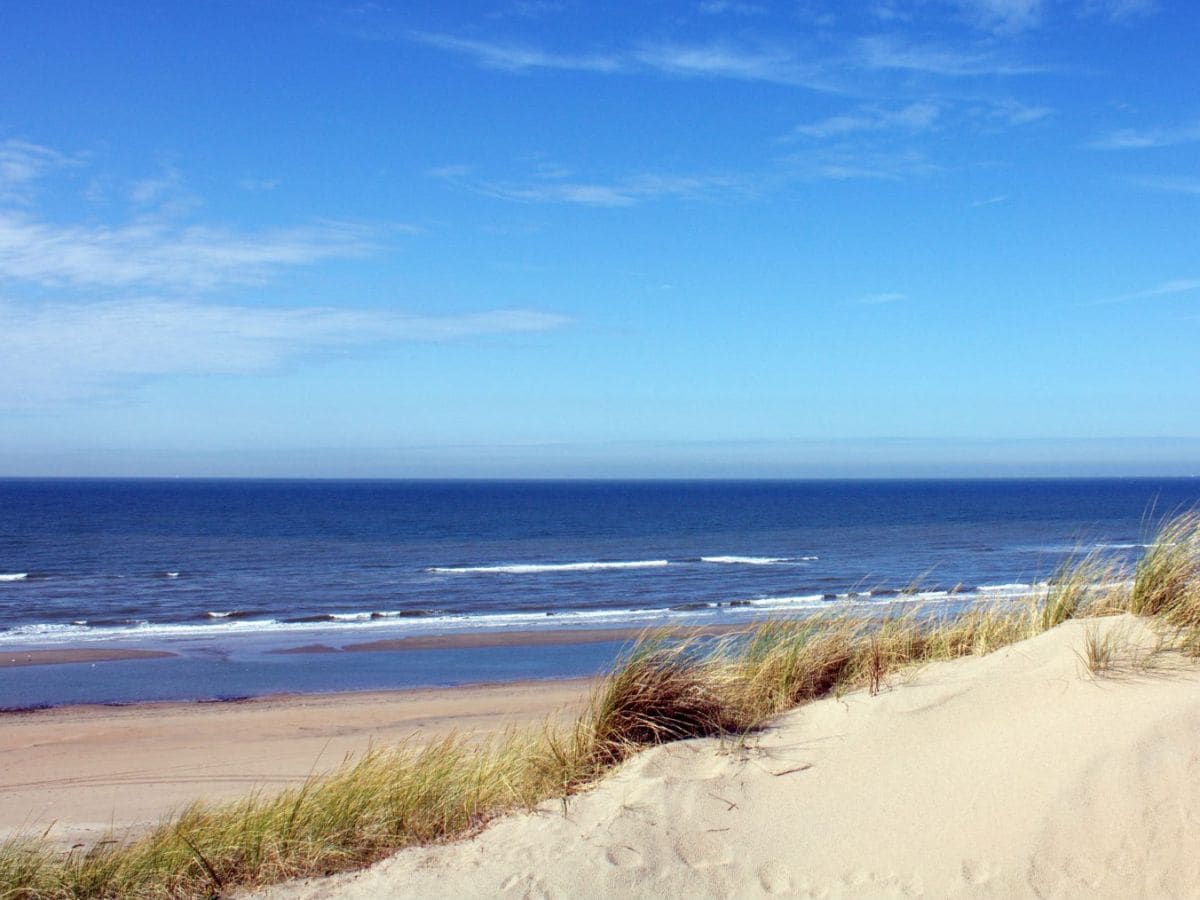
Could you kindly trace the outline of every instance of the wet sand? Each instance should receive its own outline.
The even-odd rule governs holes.
[[[646,633],[646,628],[571,629],[477,632],[407,637],[346,644],[340,649],[347,651],[398,651],[432,649],[469,649],[501,647],[566,645],[623,641],[633,642]],[[662,630],[674,638],[720,636],[747,630],[751,625],[675,626]],[[306,648],[295,648],[290,652],[328,652],[335,649],[326,645],[317,645]]]
[[[19,651],[0,651],[0,668],[76,663],[133,660],[171,657],[178,655],[167,651],[100,647],[102,648],[72,648]]]

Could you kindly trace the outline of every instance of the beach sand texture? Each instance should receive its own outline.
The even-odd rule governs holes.
[[[455,732],[493,733],[506,727],[559,717],[568,722],[580,713],[591,683],[587,678],[552,682],[531,682],[408,691],[278,697],[238,702],[135,705],[130,707],[73,707],[0,715],[0,835],[46,831],[56,843],[94,842],[110,831],[120,832],[152,825],[200,797],[208,801],[240,798],[253,790],[269,791],[302,783],[308,776],[338,767],[349,753],[359,757],[373,745],[394,744],[407,739],[422,743]]]
[[[764,732],[739,740],[695,740],[644,751],[584,795],[546,804],[534,814],[504,817],[470,841],[405,850],[365,871],[275,886],[253,896],[275,900],[385,897],[745,897],[775,895],[805,897],[1200,897],[1200,674],[1193,665],[1168,663],[1148,671],[1120,665],[1120,656],[1152,638],[1139,619],[1123,616],[1073,622],[990,655],[932,664],[872,696],[862,693],[822,700],[786,714]],[[1094,679],[1080,658],[1089,628],[1123,647],[1115,670]]]

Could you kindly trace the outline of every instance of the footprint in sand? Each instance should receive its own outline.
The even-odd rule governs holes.
[[[549,900],[553,895],[542,880],[531,874],[510,876],[501,886],[501,891],[508,893],[517,893],[522,900]]]
[[[770,894],[780,894],[788,892],[792,886],[790,870],[786,865],[777,860],[770,860],[762,865],[758,870],[758,878],[763,890]]]
[[[964,882],[969,885],[984,885],[999,873],[995,867],[990,866],[977,860],[964,860],[961,867],[961,875]]]
[[[691,869],[702,869],[714,866],[728,865],[729,861],[729,849],[726,843],[708,834],[699,834],[680,840],[675,847],[677,855]]]
[[[642,854],[634,848],[627,846],[616,846],[608,849],[606,853],[607,860],[611,865],[622,868],[633,868],[641,866],[643,862]]]

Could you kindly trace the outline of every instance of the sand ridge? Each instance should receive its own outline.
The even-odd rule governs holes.
[[[1200,672],[1192,665],[1098,679],[1089,678],[1080,658],[1087,629],[1118,629],[1135,645],[1152,639],[1140,622],[1126,616],[1075,622],[990,655],[931,665],[873,697],[864,693],[826,699],[783,716],[770,729],[744,740],[696,740],[645,751],[570,804],[547,803],[534,814],[505,817],[473,840],[404,851],[363,872],[276,886],[256,896],[292,900],[391,896],[454,897],[768,896],[825,897],[1194,897],[1200,893],[1200,855],[1194,851],[1200,815]]]

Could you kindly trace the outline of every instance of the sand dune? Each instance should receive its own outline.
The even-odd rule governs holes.
[[[1148,672],[1133,667],[1096,680],[1089,676],[1079,657],[1088,628],[1114,634],[1136,646],[1150,637],[1139,621],[1124,617],[1075,622],[993,654],[931,665],[880,693],[823,700],[781,717],[769,730],[742,741],[696,740],[646,751],[565,808],[552,802],[533,814],[504,818],[470,841],[404,851],[362,872],[278,886],[257,895],[264,898],[505,897],[723,896],[874,897],[1200,897],[1200,673],[1194,666],[1168,663]]]

